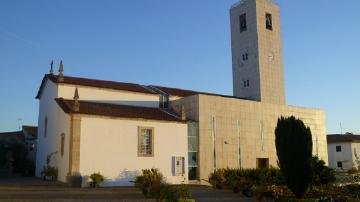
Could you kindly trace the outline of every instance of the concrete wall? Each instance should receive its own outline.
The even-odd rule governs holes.
[[[275,136],[274,131],[277,123],[277,119],[281,116],[288,116],[292,115],[303,120],[306,125],[310,127],[313,137],[313,153],[318,156],[326,162],[328,161],[327,150],[325,120],[325,111],[283,105],[279,105],[233,98],[226,98],[218,96],[201,95],[197,95],[189,98],[184,98],[178,101],[172,103],[175,109],[182,105],[191,113],[191,109],[186,107],[190,105],[196,106],[199,105],[198,111],[193,119],[199,122],[199,153],[200,179],[207,179],[209,174],[214,170],[214,162],[213,147],[216,149],[216,168],[239,168],[241,163],[241,168],[256,168],[256,158],[268,158],[271,166],[277,166],[277,158],[275,144]],[[213,146],[213,140],[212,136],[215,136],[215,145]],[[198,101],[198,103],[191,104]]]
[[[172,169],[172,160],[173,156],[180,156],[185,157],[185,177],[187,180],[187,124],[175,122],[168,122],[137,120],[111,119],[104,117],[82,116],[81,125],[80,156],[80,173],[84,176],[84,185],[86,185],[87,177],[95,172],[99,172],[104,175],[107,179],[104,186],[114,186],[133,185],[130,181],[134,180],[135,176],[141,174],[141,169],[159,168],[169,183],[180,183],[185,179],[181,176],[173,176]],[[154,157],[138,157],[138,126],[145,127],[154,127]]]
[[[82,86],[78,86],[66,84],[59,84],[59,90],[58,97],[62,97],[66,99],[73,99],[76,86],[79,92],[80,100],[89,101],[103,102],[104,103],[119,104],[136,106],[155,107],[159,107],[159,95],[155,94],[148,94],[125,91],[98,88]]]
[[[68,169],[69,144],[70,124],[70,116],[64,113],[63,111],[54,100],[58,95],[58,88],[52,81],[48,80],[46,84],[41,97],[39,101],[39,108],[38,131],[38,140],[36,162],[36,176],[39,177],[41,176],[41,172],[46,164],[46,159],[48,154],[54,153],[51,158],[50,165],[58,168],[59,171],[58,180],[65,182]],[[63,156],[60,155],[60,149],[61,135],[63,132],[65,135],[65,152]],[[45,116],[48,119],[47,134],[45,138]]]

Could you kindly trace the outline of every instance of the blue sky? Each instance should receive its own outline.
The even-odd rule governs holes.
[[[53,58],[57,68],[60,59],[64,61],[65,73],[67,75],[145,84],[153,84],[192,89],[231,95],[232,91],[230,31],[229,20],[229,8],[236,0],[121,0],[64,0],[60,1],[50,0],[34,0],[30,1],[10,0],[0,0],[0,94],[0,131],[10,131],[18,129],[20,117],[23,124],[37,125],[38,103],[35,97],[43,75],[49,71],[49,63]],[[292,105],[326,109],[327,133],[340,133],[340,122],[344,131],[360,133],[360,80],[360,1],[356,0],[339,1],[317,0],[304,0],[300,1],[276,0],[281,8],[281,18],[287,104]]]

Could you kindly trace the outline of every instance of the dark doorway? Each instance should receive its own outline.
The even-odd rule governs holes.
[[[257,158],[257,168],[268,168],[269,166],[269,159],[267,158]]]

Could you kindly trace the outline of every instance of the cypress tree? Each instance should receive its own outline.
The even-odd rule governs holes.
[[[310,128],[305,126],[302,120],[297,119],[293,116],[286,118],[282,117],[278,119],[277,126],[275,130],[276,141],[275,139],[278,159],[280,169],[286,181],[288,188],[294,193],[296,197],[301,198],[306,191],[311,182],[312,178],[311,160],[312,154],[312,136]]]

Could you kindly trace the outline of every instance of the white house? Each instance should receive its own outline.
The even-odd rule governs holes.
[[[347,133],[349,134],[333,134],[327,135],[328,151],[329,163],[329,167],[339,170],[344,170],[346,171],[354,167],[360,166],[356,164],[357,157],[359,161],[360,159],[360,135],[356,135]]]
[[[106,185],[128,185],[141,170],[147,168],[159,168],[169,183],[191,182],[202,183],[215,168],[249,168],[277,166],[274,129],[280,116],[294,116],[301,119],[311,129],[313,137],[313,152],[327,163],[327,151],[325,121],[325,114],[323,110],[291,106],[287,105],[285,101],[280,26],[279,7],[271,0],[243,0],[230,8],[233,63],[233,77],[234,95],[230,96],[176,88],[99,80],[85,78],[64,76],[61,62],[58,75],[54,75],[51,65],[51,73],[44,76],[37,96],[39,101],[38,142],[36,173],[39,177],[48,156],[52,156],[50,164],[59,169],[59,180],[65,182],[73,175],[81,175],[85,184],[89,175],[95,172],[100,172],[107,178]]]

